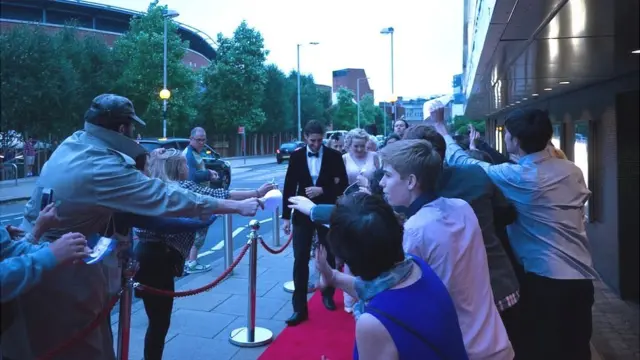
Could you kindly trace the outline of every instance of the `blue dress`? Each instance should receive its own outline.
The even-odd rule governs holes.
[[[419,265],[422,271],[422,277],[412,285],[402,288],[383,291],[370,300],[365,308],[365,312],[373,316],[383,324],[391,336],[398,351],[400,360],[468,360],[455,308],[446,287],[434,272],[423,260],[412,256],[414,261]],[[400,325],[394,319],[399,321],[428,341],[431,345],[427,344],[417,336]],[[359,360],[357,344],[354,350],[354,359]],[[391,315],[394,320],[390,319],[385,315]]]

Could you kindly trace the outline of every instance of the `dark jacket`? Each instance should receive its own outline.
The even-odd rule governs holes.
[[[465,165],[463,166],[445,166],[439,184],[439,195],[448,198],[458,198],[466,201],[473,209],[480,224],[486,249],[493,293],[496,302],[517,291],[519,286],[515,272],[509,257],[496,233],[496,221],[500,227],[514,222],[517,214],[515,208],[509,203],[501,192],[493,183],[484,170],[479,165]]]
[[[307,147],[300,148],[291,154],[285,178],[283,193],[282,219],[291,219],[291,210],[288,206],[288,199],[293,196],[297,195],[306,197],[305,190],[308,187],[317,186],[323,188],[323,195],[312,199],[315,204],[334,204],[343,193],[348,185],[348,180],[346,171],[342,156],[338,151],[331,149],[323,145],[323,152],[320,171],[315,185],[313,183],[307,164]],[[296,212],[291,221],[295,224],[304,221],[309,222],[309,217],[303,214]]]

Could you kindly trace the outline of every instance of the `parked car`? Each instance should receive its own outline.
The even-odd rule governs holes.
[[[276,159],[278,164],[281,164],[284,160],[288,160],[291,154],[296,150],[305,146],[305,142],[298,141],[294,142],[285,143],[281,144],[280,148],[276,150]]]
[[[212,187],[221,187],[228,189],[231,182],[231,167],[230,162],[223,160],[219,154],[213,148],[206,144],[204,150],[201,155],[207,169],[216,171],[219,176],[218,180],[210,182]],[[159,148],[172,148],[180,150],[184,150],[189,144],[189,139],[183,138],[149,138],[136,141],[141,145],[149,152]]]

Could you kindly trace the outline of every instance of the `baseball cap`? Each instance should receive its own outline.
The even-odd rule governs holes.
[[[146,126],[146,123],[136,115],[133,104],[128,98],[113,94],[102,94],[93,99],[90,107],[84,115],[84,120],[95,125],[107,127],[114,124],[128,121],[137,123],[142,126]]]

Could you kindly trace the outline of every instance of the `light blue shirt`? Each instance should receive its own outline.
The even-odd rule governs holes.
[[[591,194],[585,183],[582,171],[570,161],[552,157],[548,149],[521,157],[517,164],[506,163],[494,165],[471,158],[455,141],[451,136],[445,136],[447,146],[445,160],[452,165],[475,164],[481,166],[492,180],[517,209],[518,216],[515,222],[506,229],[517,260],[524,266],[525,271],[553,279],[593,279],[598,277],[593,265],[585,224],[585,205]]]

